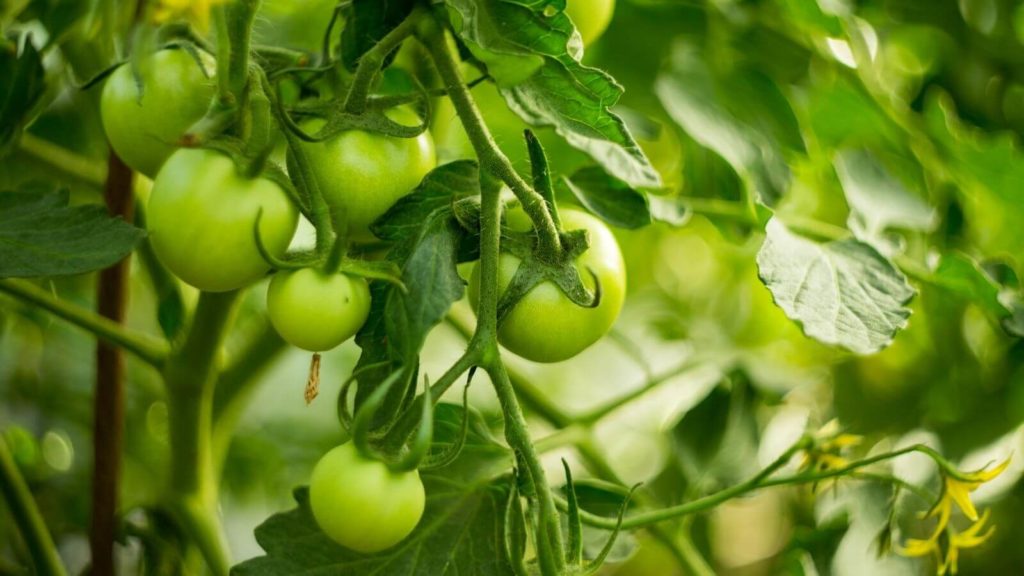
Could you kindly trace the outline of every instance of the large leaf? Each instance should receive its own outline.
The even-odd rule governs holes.
[[[512,467],[511,452],[492,437],[479,414],[471,410],[467,439],[459,457],[446,467],[422,474],[427,496],[425,512],[414,532],[397,546],[373,555],[360,554],[349,550],[332,541],[319,529],[309,509],[307,489],[301,488],[295,492],[298,508],[272,516],[256,529],[256,538],[267,554],[236,566],[231,573],[241,576],[340,574],[355,576],[393,574],[435,576],[471,574],[504,575],[513,573],[503,551],[504,518],[511,478],[503,474]],[[440,404],[435,411],[435,450],[445,450],[460,434],[464,412],[459,406]],[[372,522],[372,517],[361,520]]]
[[[902,273],[870,245],[852,238],[819,243],[795,234],[775,217],[767,223],[767,237],[757,256],[760,278],[771,292],[775,301],[791,319],[801,324],[806,334],[824,343],[842,346],[856,353],[869,354],[888,346],[898,330],[906,326],[910,311],[905,305],[915,293]]]
[[[0,157],[19,139],[23,129],[34,119],[39,110],[39,104],[45,92],[45,71],[42,64],[42,57],[28,38],[19,53],[14,44],[7,46],[0,40],[0,78],[4,79],[0,87]]]
[[[0,277],[33,277],[78,274],[106,268],[128,255],[145,235],[144,231],[118,218],[111,218],[104,206],[96,205],[68,206],[68,193],[64,191],[49,193],[0,192]]]
[[[724,158],[743,179],[748,189],[767,205],[774,205],[788,187],[790,174],[782,155],[782,145],[801,152],[803,147],[795,117],[785,98],[770,80],[752,71],[734,72],[732,76],[718,77],[709,69],[703,56],[696,48],[680,42],[672,51],[667,68],[657,79],[656,92],[666,110],[676,123],[696,141]]]
[[[486,65],[489,75],[494,78],[510,108],[532,126],[551,126],[571,145],[589,154],[612,175],[633,186],[658,187],[661,179],[630,134],[623,121],[610,110],[622,95],[622,88],[609,76],[602,71],[584,66],[580,62],[581,50],[571,21],[563,14],[564,0],[446,0],[453,26],[475,57]]]

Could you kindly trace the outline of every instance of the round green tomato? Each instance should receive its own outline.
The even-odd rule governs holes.
[[[597,308],[586,308],[575,305],[553,282],[542,282],[526,294],[505,317],[498,330],[498,341],[509,350],[525,358],[538,362],[558,362],[575,356],[598,340],[609,331],[622,309],[626,288],[625,264],[616,240],[607,226],[595,217],[577,210],[561,209],[560,214],[564,230],[584,229],[588,232],[590,243],[589,249],[577,258],[576,265],[586,286],[592,290],[595,284],[588,268],[596,274],[601,286],[601,300]],[[502,253],[499,260],[498,281],[500,294],[505,291],[521,261],[513,255]],[[469,293],[471,303],[475,311],[479,301],[480,279],[480,267],[478,263],[471,274]]]
[[[311,163],[314,177],[328,204],[334,209],[343,209],[346,213],[350,234],[356,237],[369,237],[368,226],[382,215],[402,197],[410,193],[436,164],[434,141],[427,131],[414,138],[400,138],[358,130],[347,130],[325,142],[301,144]],[[387,113],[395,122],[414,126],[420,121],[413,112],[402,108],[394,108]],[[302,129],[314,134],[322,125],[321,120],[306,122]],[[288,166],[294,167],[293,159]]]
[[[345,443],[333,449],[323,456],[314,468],[310,482],[310,504],[315,521],[327,535],[343,546],[362,553],[371,553],[383,550],[397,544],[412,532],[422,516],[425,503],[424,487],[417,471],[398,473],[390,471],[384,463],[369,459],[360,454],[353,443]]]
[[[152,178],[156,175],[162,165],[177,148],[177,143],[188,129],[203,117],[215,92],[215,80],[206,77],[202,69],[190,53],[180,49],[164,49],[142,59],[140,66],[142,94],[133,75],[131,65],[125,64],[116,69],[106,81],[100,100],[102,124],[113,149],[128,166]]]
[[[601,36],[607,28],[612,18],[616,0],[567,0],[565,12],[572,21],[581,35],[584,46],[589,46]]]
[[[310,267],[297,270],[280,272],[275,274],[270,283],[267,299],[268,313],[272,324],[283,339],[297,347],[316,352],[332,349],[354,335],[365,322],[368,316],[371,302],[369,288],[366,279],[339,273],[331,274]]]
[[[180,149],[169,158],[155,179],[146,213],[150,241],[159,260],[174,274],[192,286],[207,291],[226,291],[247,286],[266,275],[270,267],[259,252],[254,236],[254,227],[261,209],[260,235],[266,249],[273,255],[283,255],[297,227],[298,211],[286,193],[276,183],[264,178],[247,178],[239,174],[233,161],[227,156],[211,150],[197,149]]]

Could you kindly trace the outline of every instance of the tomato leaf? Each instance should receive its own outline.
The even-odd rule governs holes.
[[[407,17],[415,5],[415,0],[353,0],[345,12],[345,23],[341,39],[341,55],[344,65],[350,70],[355,70],[360,57]]]
[[[585,167],[575,172],[571,177],[561,179],[564,184],[586,209],[613,225],[621,228],[636,229],[650,224],[652,217],[645,194],[634,189],[622,181],[610,176],[598,167]]]
[[[370,227],[379,237],[397,243],[387,258],[402,270],[400,276],[405,292],[396,286],[375,283],[371,286],[372,302],[369,319],[357,335],[356,343],[363,350],[356,369],[383,362],[389,364],[360,375],[358,398],[363,398],[397,366],[414,363],[428,332],[441,321],[451,305],[462,297],[464,286],[455,266],[468,245],[477,243],[475,234],[466,230],[455,217],[452,205],[457,199],[473,196],[479,192],[479,175],[476,163],[472,161],[459,161],[440,166],[426,175],[416,190],[402,199]]]
[[[15,44],[7,46],[0,42],[0,76],[4,81],[0,88],[0,157],[9,151],[19,138],[23,130],[38,114],[45,89],[45,71],[42,64],[42,57],[32,44],[31,38],[27,38],[19,54]]]
[[[716,77],[708,67],[704,56],[694,47],[681,43],[672,50],[668,69],[657,78],[656,91],[669,116],[696,141],[724,158],[742,178],[748,190],[767,206],[773,206],[788,189],[790,173],[782,153],[782,146],[800,152],[804,149],[795,115],[776,85],[765,77],[752,71],[739,72],[724,78]]]
[[[932,276],[934,283],[949,291],[962,297],[978,306],[992,319],[1000,323],[1008,333],[1018,336],[1024,336],[1024,326],[1020,323],[1024,313],[1024,304],[1016,291],[1007,291],[975,261],[967,255],[959,252],[950,252],[943,255]]]
[[[68,206],[69,196],[67,190],[53,193],[0,192],[0,277],[33,277],[78,274],[106,268],[128,255],[145,235],[144,231],[108,214],[104,206],[96,205]]]
[[[819,243],[794,234],[774,217],[767,224],[767,237],[757,256],[757,263],[761,280],[772,293],[775,302],[789,318],[800,323],[807,335],[827,344],[838,345],[860,354],[870,354],[888,346],[898,331],[906,326],[910,311],[905,305],[915,293],[902,272],[871,246],[853,238]]]
[[[606,73],[579,63],[582,51],[570,20],[563,12],[564,1],[494,0],[445,0],[453,26],[474,57],[485,65],[489,74],[495,81],[510,108],[525,121],[534,127],[551,126],[571,145],[589,154],[611,174],[633,186],[656,187],[660,185],[660,177],[636,143],[622,120],[610,110],[624,90]]]
[[[235,567],[231,573],[240,576],[264,576],[303,573],[343,574],[355,576],[367,574],[393,574],[435,576],[465,574],[512,575],[513,571],[506,559],[501,545],[507,497],[512,480],[503,474],[513,466],[511,452],[494,439],[479,413],[470,410],[469,432],[460,456],[450,465],[422,474],[427,496],[424,514],[415,531],[397,546],[373,555],[365,555],[348,550],[329,539],[318,527],[309,509],[307,489],[296,489],[297,508],[271,517],[255,529],[256,539],[266,552],[265,556],[252,559]],[[442,451],[460,435],[464,412],[460,405],[441,404],[435,410],[435,450]],[[365,518],[358,521],[373,522],[373,518]]]

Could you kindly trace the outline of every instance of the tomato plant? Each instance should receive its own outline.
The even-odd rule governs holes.
[[[569,359],[596,342],[609,331],[621,311],[626,296],[626,269],[619,247],[610,229],[598,219],[578,210],[565,209],[560,212],[563,226],[568,230],[586,230],[591,246],[574,261],[588,289],[595,290],[595,277],[600,286],[600,301],[595,308],[586,308],[574,303],[553,282],[544,282],[534,287],[517,303],[499,325],[498,340],[511,351],[525,358],[540,362],[556,362]],[[499,260],[498,284],[502,293],[506,290],[521,262],[517,257],[504,253]],[[479,301],[481,271],[478,264],[472,272],[469,288],[470,299],[475,308]]]
[[[180,279],[202,290],[223,291],[244,287],[265,276],[271,267],[259,252],[254,233],[259,219],[259,233],[268,251],[281,255],[286,249],[297,226],[298,211],[283,190],[269,179],[243,177],[231,158],[213,151],[184,149],[173,154],[155,180],[147,208],[147,226],[154,252],[163,264]]]
[[[1024,370],[1023,153],[1019,145],[1024,87],[1022,10],[1006,2],[895,2],[571,0],[250,0],[63,2],[0,2],[0,574],[370,575],[781,574],[1018,574],[1024,557],[1013,535],[1023,533]]]
[[[120,65],[105,82],[101,98],[101,107],[103,126],[112,147],[129,166],[152,178],[178,145],[185,132],[204,115],[214,95],[214,80],[206,75],[213,72],[212,61],[205,61],[206,72],[193,54],[181,49],[165,49],[138,61],[139,78],[134,76],[132,63]]]
[[[304,349],[316,352],[332,349],[354,335],[365,322],[370,310],[370,295],[368,285],[364,279],[343,274],[331,274],[308,267],[297,271],[276,273],[271,281],[267,296],[267,309],[270,320],[276,330],[287,342]]]
[[[352,443],[345,443],[327,452],[316,464],[310,480],[310,506],[317,523],[334,540],[345,547],[364,553],[373,553],[392,547],[409,535],[420,520],[424,510],[425,496],[423,485],[416,470],[396,473],[389,470],[385,464],[370,459],[360,454]]]

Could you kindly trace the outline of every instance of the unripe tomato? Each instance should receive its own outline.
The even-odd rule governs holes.
[[[270,282],[267,299],[268,314],[272,324],[284,340],[297,347],[316,352],[332,349],[354,335],[364,324],[369,314],[371,301],[368,284],[364,278],[338,273],[331,274],[312,268],[304,268],[300,270],[277,272]]]
[[[175,149],[182,136],[192,125],[203,117],[215,93],[215,81],[205,76],[202,69],[190,53],[180,49],[164,49],[142,59],[140,66],[142,89],[141,94],[129,64],[125,64],[116,69],[106,81],[100,100],[102,124],[113,149],[128,166],[152,178]],[[212,59],[207,69],[212,71]]]
[[[584,229],[589,233],[590,244],[589,249],[577,258],[576,263],[584,283],[591,291],[595,286],[588,267],[597,275],[601,285],[601,300],[597,308],[586,308],[576,305],[553,282],[544,282],[536,286],[524,296],[506,316],[499,327],[497,340],[509,350],[525,358],[538,362],[558,362],[575,356],[604,336],[611,328],[621,311],[625,299],[626,283],[625,263],[615,237],[604,223],[589,214],[574,209],[561,209],[560,214],[564,230]],[[505,292],[521,261],[513,255],[501,253],[498,274],[499,294]],[[478,305],[480,290],[480,263],[474,267],[470,280],[469,297],[475,311]]]
[[[244,287],[262,278],[271,269],[258,250],[254,236],[254,227],[261,208],[260,235],[266,249],[276,257],[284,254],[297,227],[299,212],[284,190],[274,182],[263,178],[247,178],[241,175],[230,157],[215,151],[202,149],[180,149],[169,158],[155,179],[147,209],[147,226],[153,248],[159,260],[174,274],[192,286],[207,291],[225,291]]]
[[[601,36],[607,28],[612,18],[616,0],[567,0],[565,12],[573,22],[582,37],[584,46],[589,46]]]
[[[300,144],[310,159],[316,181],[328,204],[334,209],[345,209],[350,235],[364,238],[369,236],[368,226],[382,215],[402,197],[412,192],[426,174],[437,165],[433,140],[427,131],[414,138],[401,138],[358,130],[347,130],[324,142]],[[403,108],[392,108],[387,115],[401,124],[414,125],[420,121],[413,112]],[[304,124],[303,129],[311,133],[316,132],[323,122],[315,119]]]
[[[362,553],[373,553],[389,548],[400,542],[413,531],[424,511],[426,493],[417,470],[397,473],[390,471],[384,463],[369,459],[360,454],[353,443],[345,443],[331,450],[316,464],[310,482],[310,506],[316,522],[327,535],[343,546]]]

